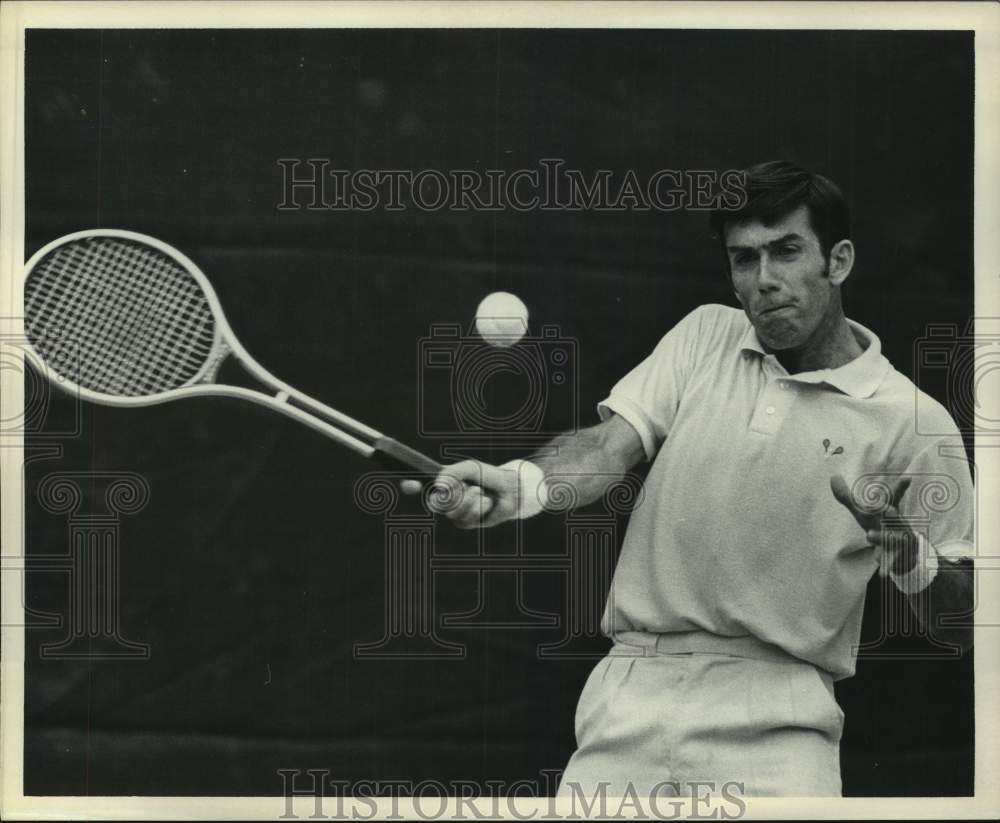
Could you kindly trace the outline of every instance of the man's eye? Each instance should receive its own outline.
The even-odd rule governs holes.
[[[779,248],[779,255],[786,257],[794,255],[798,253],[799,249],[797,246],[791,245],[787,245]]]
[[[742,266],[751,264],[754,259],[754,256],[749,254],[739,254],[741,255],[736,255],[733,259],[734,264]]]

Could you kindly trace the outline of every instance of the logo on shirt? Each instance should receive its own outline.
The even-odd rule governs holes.
[[[824,445],[825,458],[842,454],[844,451],[842,447],[838,445],[831,451],[830,449],[831,443],[830,439],[826,438],[822,441],[823,447]]]

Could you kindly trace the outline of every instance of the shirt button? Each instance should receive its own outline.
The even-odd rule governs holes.
[[[768,406],[765,410],[768,415],[774,414],[775,410],[776,409],[772,406]]]

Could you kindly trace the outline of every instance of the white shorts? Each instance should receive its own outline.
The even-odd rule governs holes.
[[[615,636],[615,646],[591,673],[580,698],[576,715],[577,749],[567,764],[558,793],[565,798],[578,791],[590,799],[605,783],[607,796],[620,797],[631,789],[644,797],[691,796],[685,785],[698,780],[700,795],[721,793],[726,783],[730,793],[746,796],[841,796],[839,748],[844,716],[835,699],[830,675],[755,638],[725,638],[702,632],[661,635],[627,632]]]

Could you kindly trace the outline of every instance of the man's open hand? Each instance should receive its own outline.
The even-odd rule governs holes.
[[[884,511],[875,513],[859,508],[853,499],[849,488],[842,475],[833,475],[830,480],[831,491],[836,499],[850,511],[861,528],[865,531],[866,538],[881,554],[880,570],[883,576],[890,570],[896,575],[903,575],[912,569],[916,561],[918,548],[918,537],[906,524],[898,510],[899,503],[911,483],[909,478],[903,478],[893,491],[891,501]]]

